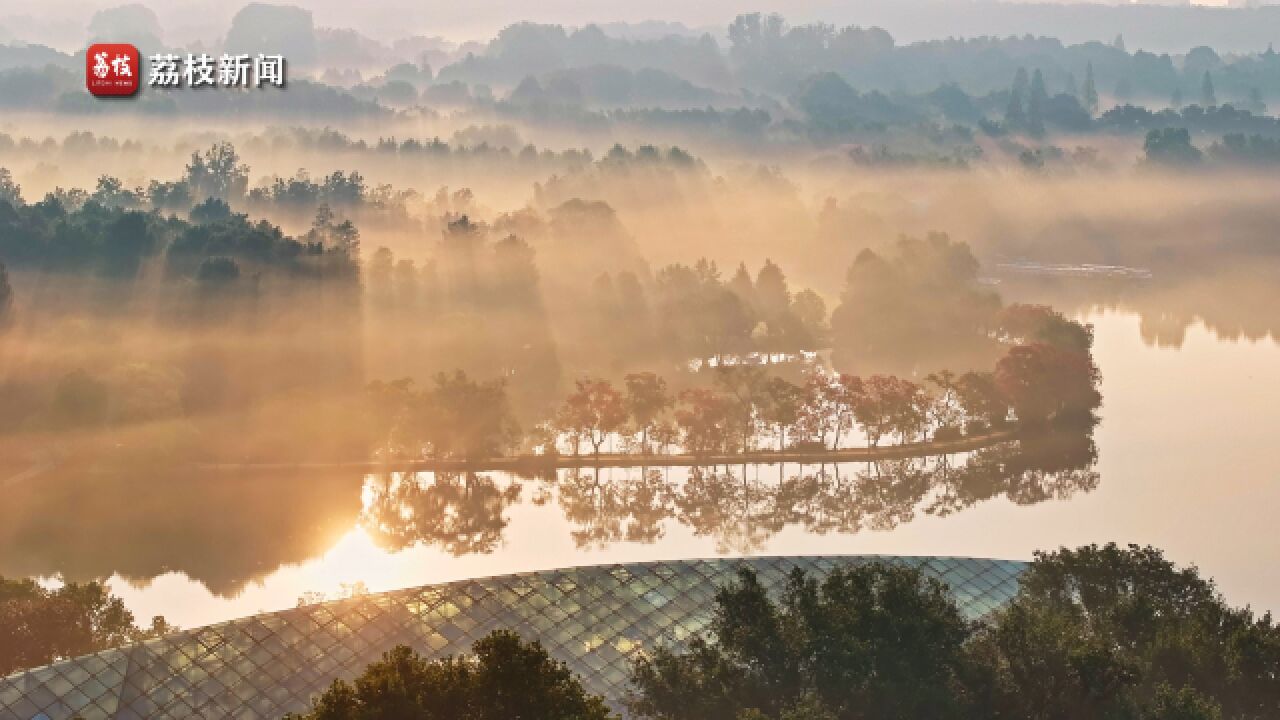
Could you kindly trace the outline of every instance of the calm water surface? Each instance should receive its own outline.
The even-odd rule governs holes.
[[[1280,485],[1274,450],[1280,426],[1280,345],[1272,341],[1225,341],[1198,324],[1189,329],[1178,349],[1144,343],[1138,315],[1112,311],[1085,317],[1096,326],[1096,358],[1103,375],[1103,420],[1094,435],[1099,453],[1092,485],[1084,474],[1026,492],[987,492],[995,496],[945,514],[946,491],[931,490],[923,502],[902,502],[903,482],[876,485],[874,467],[841,466],[835,486],[862,475],[876,495],[856,519],[825,520],[840,509],[816,509],[821,519],[770,526],[765,488],[777,487],[779,467],[737,469],[742,497],[701,512],[733,511],[742,515],[710,532],[670,518],[645,516],[654,492],[686,484],[687,472],[673,470],[645,484],[638,472],[606,471],[600,486],[626,486],[625,497],[591,495],[593,476],[583,476],[576,506],[544,482],[493,474],[461,504],[440,493],[416,497],[417,516],[407,517],[386,502],[387,479],[357,477],[173,478],[170,483],[196,482],[199,498],[187,492],[134,493],[146,478],[98,483],[94,492],[27,490],[9,510],[22,519],[0,543],[0,575],[105,576],[140,619],[161,613],[184,628],[294,605],[304,593],[342,594],[344,585],[360,584],[377,591],[462,578],[573,565],[748,554],[885,553],[1029,558],[1035,549],[1113,540],[1155,544],[1179,562],[1194,563],[1216,578],[1231,601],[1280,610],[1280,534],[1275,531]],[[71,508],[63,517],[46,517],[43,506]],[[803,476],[816,470],[789,467],[782,476]],[[632,510],[605,514],[612,502]],[[936,458],[922,468],[940,473]]]

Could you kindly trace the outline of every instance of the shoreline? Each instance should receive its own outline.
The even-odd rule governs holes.
[[[328,470],[339,469],[404,472],[453,471],[488,472],[508,471],[532,473],[562,469],[593,468],[682,467],[734,465],[820,464],[902,459],[967,452],[1018,439],[1022,432],[1017,427],[1012,429],[948,441],[929,441],[877,447],[860,447],[835,450],[823,449],[758,450],[740,453],[695,455],[691,454],[656,454],[610,453],[574,455],[523,455],[465,460],[428,459],[396,461],[374,460],[342,462],[221,463],[194,463],[188,466],[196,471],[215,473],[245,471]]]

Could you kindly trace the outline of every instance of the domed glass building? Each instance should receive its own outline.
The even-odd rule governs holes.
[[[950,586],[963,613],[975,619],[1004,604],[1014,595],[1024,562],[962,558],[845,556],[841,557],[772,557],[679,561],[572,568],[477,579],[406,589],[247,617],[29,670],[0,680],[0,718],[20,720],[218,718],[277,718],[288,712],[306,710],[312,698],[338,677],[352,678],[396,644],[407,644],[428,658],[467,653],[474,641],[496,629],[507,628],[540,642],[581,677],[585,687],[619,707],[626,695],[631,661],[635,654],[662,644],[677,645],[708,627],[716,589],[732,581],[739,566],[750,566],[770,590],[781,588],[789,572],[798,567],[819,578],[838,567],[877,559],[916,566]]]

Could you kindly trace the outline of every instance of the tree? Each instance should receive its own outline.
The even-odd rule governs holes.
[[[351,682],[339,679],[313,701],[310,712],[286,717],[297,720],[502,720],[525,718],[532,720],[609,720],[614,718],[601,697],[588,694],[577,677],[562,663],[553,659],[537,641],[526,643],[511,631],[495,631],[473,644],[473,656],[427,661],[407,646],[398,645]]]
[[[0,330],[4,329],[12,322],[13,316],[13,291],[6,268],[3,262],[0,262]]]
[[[1001,393],[997,386],[994,373],[971,372],[964,373],[955,383],[960,403],[966,418],[966,427],[968,431],[978,430],[986,427],[1003,425],[1007,419],[1009,411],[1009,402]]]
[[[0,200],[7,203],[16,208],[22,206],[24,203],[21,192],[21,186],[14,182],[12,175],[9,169],[0,167]]]
[[[108,587],[99,583],[67,583],[55,590],[47,589],[29,579],[13,580],[0,577],[0,677],[24,669],[121,645],[175,630],[160,617],[153,618],[151,629],[144,630],[134,625],[133,615],[126,609],[121,599],[111,594]]]
[[[1260,89],[1256,86],[1250,88],[1245,109],[1255,115],[1265,115],[1267,111],[1267,106],[1262,97]]]
[[[936,395],[929,402],[927,408],[928,421],[935,430],[935,439],[940,440],[954,439],[959,434],[964,412],[961,402],[957,378],[949,369],[927,375],[925,380],[936,388]]]
[[[1027,100],[1028,84],[1028,76],[1025,68],[1019,67],[1015,74],[1014,81],[1010,93],[1004,121],[1006,126],[1012,129],[1022,128],[1027,123],[1027,117],[1025,104]]]
[[[1173,128],[1151,129],[1147,134],[1144,144],[1145,159],[1150,163],[1172,167],[1184,167],[1198,164],[1202,159],[1202,152],[1192,144],[1189,132],[1186,128]]]
[[[1020,343],[1041,342],[1065,349],[1085,353],[1091,352],[1093,341],[1093,327],[1070,320],[1049,306],[1014,303],[1005,307],[997,318],[997,325],[1006,338]]]
[[[1083,422],[1092,419],[1093,413],[1101,404],[1101,396],[1096,387],[1101,377],[1088,354],[1041,343],[1014,346],[998,363],[995,372],[995,382],[1002,395],[1008,399],[1020,422],[1029,425],[1041,424],[1055,419],[1070,422]]]
[[[737,582],[718,591],[709,636],[694,637],[684,653],[661,647],[637,660],[632,677],[637,690],[630,709],[639,717],[666,720],[703,720],[707,718],[831,718],[853,720],[860,718],[966,718],[965,678],[967,674],[964,645],[969,629],[945,586],[910,567],[874,562],[836,570],[820,584],[799,570],[792,572],[778,602],[769,596],[752,570],[740,569]]]
[[[881,375],[873,375],[862,382],[860,390],[853,395],[853,412],[867,437],[871,447],[875,448],[885,435],[896,434],[904,443],[923,432],[927,420],[928,398],[918,384],[897,377]]]
[[[786,448],[786,434],[788,429],[796,426],[800,419],[805,397],[804,389],[783,378],[774,376],[768,379],[765,384],[759,413],[761,421],[774,428],[778,441],[778,451]]]
[[[766,372],[760,367],[744,365],[721,366],[714,369],[714,384],[722,392],[722,396],[726,401],[729,414],[730,429],[734,434],[735,445],[742,450],[751,450],[757,433],[758,421],[758,410],[764,401],[767,379]]]
[[[620,430],[628,418],[627,407],[623,395],[607,381],[587,378],[576,381],[576,390],[566,398],[556,416],[555,425],[572,438],[576,456],[583,438],[592,446],[593,454],[599,457],[601,446],[609,437]]]
[[[1083,103],[1085,108],[1091,116],[1096,115],[1099,108],[1099,101],[1092,63],[1087,64],[1086,75],[1083,92]]]
[[[202,155],[193,153],[185,171],[184,181],[191,192],[192,198],[200,201],[212,197],[230,202],[240,199],[245,195],[248,185],[248,166],[242,163],[231,142],[222,141],[213,145]]]
[[[986,354],[995,348],[988,329],[999,307],[999,297],[978,282],[978,263],[967,244],[953,241],[943,234],[931,234],[923,239],[904,237],[897,241],[890,256],[867,250],[861,251],[848,271],[840,302],[831,316],[832,363],[840,370],[871,365],[908,366],[927,359],[935,364],[940,347],[963,356],[973,353]]]
[[[664,379],[652,372],[630,373],[624,379],[626,390],[624,402],[628,414],[641,435],[641,453],[650,453],[650,437],[655,427],[661,423],[664,415],[674,404]]]
[[[1127,717],[1157,720],[1180,718],[1256,718],[1272,716],[1280,703],[1280,680],[1274,671],[1280,661],[1280,630],[1268,615],[1256,618],[1250,610],[1228,607],[1211,580],[1202,579],[1195,568],[1178,568],[1153,547],[1105,545],[1037,553],[1012,603],[989,619],[974,637],[974,654],[995,671],[993,716],[1067,720],[1084,717]]]
[[[1207,69],[1203,74],[1200,101],[1202,107],[1207,108],[1217,106],[1217,101],[1214,86],[1210,72]]]
[[[1045,111],[1049,100],[1042,72],[1038,67],[1032,77],[1027,106],[1027,126],[1030,133],[1036,136],[1043,135],[1045,130],[1044,121]]]
[[[433,388],[415,397],[413,411],[413,434],[430,447],[437,458],[455,458],[478,459],[502,455],[515,444],[519,436],[519,427],[514,418],[504,382],[500,380],[477,382],[469,378],[464,371],[459,370],[451,374],[440,373],[436,376]]]
[[[832,376],[820,371],[814,371],[809,375],[803,388],[802,400],[797,425],[797,431],[826,448],[830,437],[830,449],[837,450],[844,434],[852,428],[855,422],[854,409],[857,397],[862,391],[862,380],[855,376],[844,374]]]
[[[732,412],[730,402],[722,395],[706,388],[690,388],[679,393],[680,404],[675,414],[676,422],[681,432],[686,451],[695,455],[707,454],[726,451],[730,444],[731,433],[730,426]]]

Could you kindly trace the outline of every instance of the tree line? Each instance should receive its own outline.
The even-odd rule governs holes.
[[[1179,567],[1153,547],[1107,545],[1038,552],[1020,579],[1018,593],[1007,605],[973,621],[963,614],[950,587],[913,566],[878,560],[841,568],[820,579],[794,570],[781,592],[769,593],[751,569],[741,568],[736,579],[717,590],[709,630],[682,641],[637,650],[625,705],[631,716],[653,720],[861,720],[867,718],[958,720],[1001,718],[1168,720],[1247,720],[1272,716],[1280,703],[1280,632],[1271,615],[1232,606],[1195,567]],[[578,677],[536,641],[526,642],[510,630],[499,630],[476,642],[473,654],[428,661],[404,645],[389,651],[354,680],[338,679],[295,719],[342,720],[411,716],[431,719],[533,717],[595,719],[618,718],[602,697],[587,693]]]
[[[1002,339],[1009,348],[991,372],[941,372],[929,375],[924,384],[891,375],[875,374],[864,377],[809,368],[797,383],[756,364],[724,364],[678,379],[687,386],[674,390],[671,381],[651,371],[626,374],[619,386],[604,378],[580,378],[551,414],[526,434],[520,432],[502,381],[475,381],[461,371],[437,376],[432,386],[418,391],[410,379],[370,384],[368,394],[378,453],[385,457],[475,459],[499,456],[519,447],[542,454],[590,452],[598,457],[605,448],[642,454],[666,453],[674,447],[693,455],[752,452],[761,448],[769,437],[771,447],[837,450],[857,428],[873,449],[886,439],[904,443],[926,439],[945,440],[1005,427],[1013,420],[1028,428],[1050,424],[1089,427],[1100,404],[1099,374],[1090,357],[1091,331],[1044,306],[1012,305],[1001,312]]]

